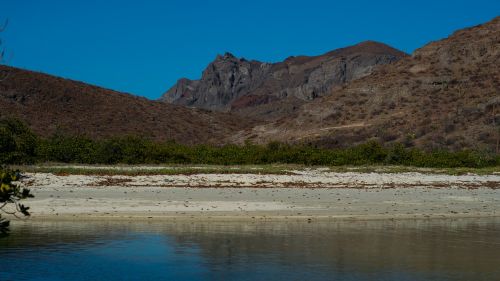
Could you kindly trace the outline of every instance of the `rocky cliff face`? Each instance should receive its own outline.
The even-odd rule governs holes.
[[[377,65],[386,64],[396,61],[407,55],[384,44],[369,41],[353,46],[336,50],[320,56],[310,57],[305,56],[291,57],[280,63],[271,64],[237,58],[231,54],[220,55],[205,69],[200,80],[180,79],[178,83],[164,94],[161,100],[176,104],[213,110],[238,112],[243,115],[263,118],[274,117],[284,114],[272,114],[280,111],[285,104],[297,104],[315,99],[328,93],[335,87],[370,74]]]
[[[176,104],[214,110],[225,110],[229,108],[232,101],[250,92],[262,83],[269,71],[271,65],[255,61],[248,61],[244,59],[239,59],[228,52],[222,56],[218,55],[216,59],[205,69],[200,80],[191,80],[183,78],[161,98],[161,100]]]

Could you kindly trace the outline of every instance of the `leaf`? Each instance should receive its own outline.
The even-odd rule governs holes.
[[[29,211],[28,213],[29,207],[27,207],[21,204],[19,204],[19,209],[22,214],[26,216],[30,216],[30,215]]]
[[[28,198],[32,198],[35,197],[31,194],[29,189],[25,188],[23,188],[21,196],[22,199]]]
[[[10,224],[10,221],[7,220],[0,217],[0,234],[5,235],[8,233]]]

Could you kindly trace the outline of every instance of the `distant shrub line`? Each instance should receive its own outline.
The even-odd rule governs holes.
[[[138,137],[119,137],[102,140],[93,140],[87,137],[75,136],[55,135],[49,138],[40,138],[34,135],[26,125],[16,120],[0,120],[0,163],[9,164],[24,164],[44,162],[53,162],[95,164],[210,164],[222,165],[243,164],[271,164],[275,163],[334,166],[345,165],[402,165],[422,167],[472,167],[476,168],[500,165],[500,157],[492,153],[482,153],[468,150],[456,152],[444,151],[427,152],[414,148],[407,148],[400,144],[384,146],[377,142],[372,141],[353,147],[342,149],[329,149],[313,147],[308,145],[292,145],[274,142],[264,145],[257,145],[248,143],[244,145],[226,145],[222,146],[204,145],[189,146],[172,142],[159,143]]]

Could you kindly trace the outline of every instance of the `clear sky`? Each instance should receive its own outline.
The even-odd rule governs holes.
[[[240,57],[270,62],[278,61],[292,55],[316,55],[366,40],[381,41],[409,53],[430,41],[446,37],[455,30],[485,22],[500,14],[500,0],[449,1],[429,0],[409,1],[378,1],[368,0],[348,1],[306,0],[302,1],[288,0],[213,0],[178,0],[0,0],[0,19],[9,19],[8,29],[0,34],[8,53],[11,57],[7,63],[14,66],[43,72],[156,99],[181,77],[197,79],[207,64],[219,53],[230,52]]]

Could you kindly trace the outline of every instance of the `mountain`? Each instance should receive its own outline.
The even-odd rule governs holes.
[[[230,54],[219,56],[204,71],[201,79],[194,81],[182,79],[158,101],[154,101],[40,73],[0,65],[0,118],[13,116],[23,119],[40,135],[48,136],[58,131],[87,135],[98,138],[120,135],[140,135],[157,140],[174,140],[188,144],[212,142],[217,144],[230,143],[282,141],[292,143],[306,143],[327,147],[349,146],[375,139],[387,144],[397,142],[426,149],[447,149],[460,150],[466,148],[500,152],[500,16],[485,24],[457,31],[447,38],[429,44],[417,50],[410,56],[382,44],[374,42],[366,42],[315,57],[290,57],[283,62],[271,64],[237,58]]]
[[[26,121],[36,133],[43,136],[49,136],[56,132],[85,135],[96,138],[124,135],[138,135],[157,140],[175,140],[186,144],[213,142],[217,142],[236,131],[249,126],[249,122],[238,117],[222,113],[211,113],[204,110],[186,108],[101,88],[83,83],[39,73],[6,66],[0,66],[0,99],[0,118],[16,117]]]
[[[381,43],[367,41],[357,45],[332,51],[320,56],[307,56],[289,57],[283,62],[272,64],[238,58],[231,54],[219,55],[204,71],[200,80],[181,79],[169,90],[162,96],[161,100],[169,103],[218,111],[231,111],[244,116],[265,119],[272,119],[286,116],[297,107],[306,102],[331,92],[333,88],[365,76],[371,73],[375,66],[394,62],[406,56],[404,53]]]
[[[487,23],[458,31],[445,39],[431,43],[415,51],[410,57],[406,57],[394,63],[378,67],[369,75],[345,84],[340,88],[302,106],[293,115],[268,124],[258,125],[250,130],[245,130],[231,137],[231,141],[240,142],[247,139],[261,143],[273,140],[293,142],[305,142],[333,147],[348,146],[372,139],[377,139],[384,143],[401,142],[409,146],[416,146],[427,149],[445,148],[458,150],[465,148],[499,151],[500,139],[500,16]]]

